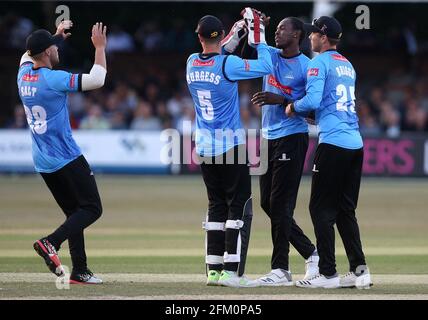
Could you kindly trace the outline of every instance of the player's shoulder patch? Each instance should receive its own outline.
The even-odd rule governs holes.
[[[307,75],[308,77],[313,76],[318,76],[319,72],[319,68],[312,68],[308,69]]]

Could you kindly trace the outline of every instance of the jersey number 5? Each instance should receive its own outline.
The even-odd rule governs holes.
[[[336,105],[338,111],[343,111],[348,112],[348,106],[350,112],[355,113],[355,89],[352,85],[347,88],[344,84],[339,84],[336,88],[336,95],[340,97],[337,102]],[[349,91],[349,96],[348,94]]]
[[[31,108],[24,106],[25,111],[28,124],[32,132],[38,134],[44,134],[47,130],[47,122],[46,120],[47,116],[46,111],[42,106],[38,106],[36,105]]]
[[[202,113],[203,118],[206,120],[213,120],[214,118],[214,111],[213,106],[210,100],[211,100],[211,92],[208,90],[197,90],[198,100],[199,98],[199,103]]]

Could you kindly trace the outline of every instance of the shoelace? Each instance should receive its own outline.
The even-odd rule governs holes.
[[[355,275],[353,272],[349,272],[347,273],[342,277],[344,278],[349,277]]]
[[[53,254],[57,255],[56,249],[55,249],[51,243],[46,240],[44,242],[43,240],[45,247],[49,250],[47,251],[51,254]]]
[[[321,278],[322,276],[323,275],[320,274],[316,275],[306,281],[312,281],[318,278]]]

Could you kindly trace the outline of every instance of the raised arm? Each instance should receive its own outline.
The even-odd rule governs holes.
[[[232,81],[248,79],[257,78],[269,74],[273,72],[273,68],[271,56],[267,44],[258,44],[257,47],[258,60],[251,60],[243,59],[233,55],[229,56],[225,61],[224,68],[224,73],[227,78]]]
[[[95,55],[94,64],[89,74],[82,74],[82,91],[93,90],[102,87],[104,84],[107,71],[106,66],[106,60],[105,49],[107,41],[106,36],[107,27],[103,26],[102,22],[97,22],[92,28],[92,34],[91,39],[93,44],[95,48]]]

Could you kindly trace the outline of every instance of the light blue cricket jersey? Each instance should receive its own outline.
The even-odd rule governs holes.
[[[50,173],[58,170],[82,154],[80,149],[77,145],[72,136],[67,105],[67,92],[74,92],[79,90],[81,78],[81,75],[68,73],[64,71],[54,70],[45,67],[36,69],[33,69],[33,63],[29,62],[25,62],[20,67],[18,73],[17,80],[19,95],[24,106],[25,111],[32,138],[32,154],[36,172]]]
[[[281,55],[281,50],[273,47],[269,47],[273,66],[273,73],[264,77],[263,84],[263,91],[271,92],[285,97],[289,100],[295,101],[301,98],[305,95],[307,66],[310,59],[302,53],[293,57],[286,58]],[[285,114],[285,107],[282,105],[266,105],[262,107],[262,134],[265,139],[275,139],[298,133],[303,133],[308,132],[308,126],[303,116],[297,115],[290,118]]]
[[[315,109],[315,114],[319,127],[319,142],[331,144],[340,147],[350,149],[358,149],[363,147],[363,142],[359,131],[358,118],[355,108],[355,91],[356,73],[351,63],[343,56],[334,50],[329,50],[320,54],[309,62],[307,74],[307,82],[306,95],[294,104],[296,112],[306,112]]]
[[[242,59],[234,55],[223,55],[215,53],[205,55],[196,53],[191,55],[187,60],[186,77],[189,90],[194,102],[196,114],[196,133],[195,140],[197,153],[202,156],[216,156],[222,154],[237,145],[245,144],[245,131],[242,126],[240,118],[240,111],[237,80],[257,78],[272,72],[272,63],[268,47],[264,44],[257,45],[258,60],[250,60]]]

